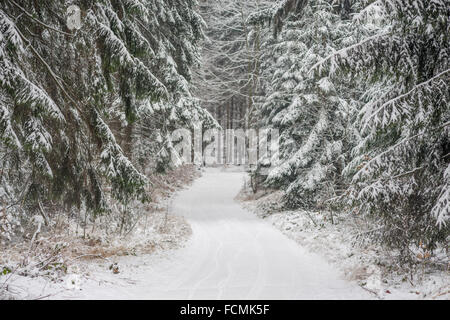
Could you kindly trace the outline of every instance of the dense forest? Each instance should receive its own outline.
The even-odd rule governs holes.
[[[162,172],[169,168],[169,158],[174,149],[169,135],[171,128],[183,126],[191,127],[195,120],[214,127],[216,121],[201,107],[191,91],[192,66],[199,63],[198,43],[202,36],[202,19],[194,9],[194,1],[82,1],[78,4],[82,12],[83,26],[80,30],[69,30],[66,23],[66,12],[72,2],[62,5],[60,1],[12,1],[3,1],[0,9],[1,37],[1,150],[2,160],[1,191],[2,203],[7,204],[2,209],[2,236],[9,239],[26,218],[41,213],[49,224],[45,212],[53,206],[69,213],[83,205],[92,217],[103,214],[110,209],[106,199],[111,196],[125,204],[136,199],[145,200],[146,170]]]
[[[446,1],[355,1],[308,0],[256,1],[206,1],[204,11],[219,13],[207,15],[209,40],[204,48],[204,62],[200,78],[199,95],[223,126],[265,127],[278,129],[280,133],[278,160],[273,163],[263,158],[251,174],[257,178],[262,167],[272,166],[273,170],[261,179],[263,187],[284,190],[284,208],[292,208],[342,210],[371,217],[374,225],[370,237],[401,251],[401,259],[410,259],[410,246],[424,245],[432,249],[439,243],[448,245],[450,161],[449,118],[449,27],[450,4]]]
[[[64,217],[86,227],[101,218],[118,235],[133,228],[135,218],[141,214],[134,204],[151,201],[152,184],[148,177],[156,173],[161,180],[176,166],[171,159],[178,155],[171,134],[173,130],[202,124],[202,129],[251,129],[270,128],[280,130],[279,153],[271,159],[261,159],[256,166],[248,166],[249,175],[267,192],[283,191],[282,208],[287,209],[324,210],[368,217],[374,227],[365,236],[398,251],[401,262],[416,261],[415,247],[431,250],[448,246],[450,226],[450,23],[450,2],[445,0],[125,0],[34,1],[1,0],[0,8],[0,239],[3,245],[24,240],[38,219],[49,231],[55,220]],[[81,26],[74,29],[67,23],[71,4],[79,8]]]

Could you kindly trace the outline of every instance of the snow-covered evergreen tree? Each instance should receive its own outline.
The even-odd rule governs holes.
[[[0,122],[1,152],[6,174],[1,177],[12,185],[21,186],[21,190],[10,197],[27,206],[30,211],[38,210],[40,203],[51,199],[69,207],[84,202],[89,210],[97,212],[107,209],[105,194],[109,189],[116,198],[125,203],[135,198],[145,199],[146,178],[136,167],[132,154],[137,146],[130,142],[137,131],[137,120],[149,127],[152,132],[161,131],[163,135],[176,126],[190,126],[198,120],[209,126],[215,121],[199,105],[190,93],[191,67],[198,62],[197,42],[202,38],[202,18],[195,12],[196,0],[56,1],[44,2],[7,0],[0,3]],[[81,30],[69,30],[66,23],[67,9],[74,4],[81,8]],[[141,140],[144,145],[164,147],[160,140]],[[170,164],[157,157],[162,153],[154,153],[151,159],[166,167]]]
[[[346,76],[335,81],[329,77],[311,74],[310,69],[313,65],[337,49],[355,42],[356,30],[351,29],[349,21],[342,18],[342,11],[332,5],[332,1],[321,0],[305,2],[297,6],[285,1],[279,3],[268,12],[274,17],[278,37],[267,44],[269,49],[264,56],[263,69],[268,80],[265,86],[266,95],[259,110],[263,116],[263,124],[280,130],[280,146],[279,163],[271,163],[276,166],[270,173],[266,181],[268,185],[285,189],[285,201],[287,206],[296,207],[315,207],[338,193],[342,182],[341,172],[348,160],[348,152],[356,137],[351,125],[358,107],[358,102],[354,100],[359,87]],[[283,21],[283,28],[277,29],[277,15],[286,10],[285,5],[295,10]],[[265,22],[267,12],[251,16],[251,23]]]
[[[354,18],[355,26],[369,26],[372,32],[357,43],[332,53],[312,68],[312,72],[319,72],[325,69],[333,73],[338,67],[349,72],[368,85],[369,89],[363,96],[365,104],[360,113],[360,128],[363,138],[354,150],[354,159],[346,168],[346,173],[353,177],[351,185],[343,199],[363,212],[381,218],[378,236],[389,244],[402,249],[403,257],[408,257],[410,246],[421,243],[432,249],[439,242],[445,242],[449,232],[449,176],[450,116],[448,83],[450,79],[449,58],[450,54],[449,27],[450,2],[442,0],[431,1],[411,0],[378,0],[374,1],[359,1],[364,7]]]

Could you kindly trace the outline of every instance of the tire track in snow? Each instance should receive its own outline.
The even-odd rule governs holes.
[[[206,274],[201,276],[201,278],[196,280],[198,281],[197,282],[190,291],[189,298],[190,299],[194,299],[194,296],[198,291],[202,284],[202,283],[207,282],[209,278],[219,270],[219,259],[221,250],[223,250],[223,243],[219,241],[218,245],[215,249],[214,260],[214,268],[209,269],[211,270],[206,270]],[[203,257],[203,265],[208,264],[209,261],[210,263],[211,255],[208,255]],[[203,231],[205,235],[207,232]],[[214,236],[210,237],[214,239]]]

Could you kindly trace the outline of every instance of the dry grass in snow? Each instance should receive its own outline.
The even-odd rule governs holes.
[[[152,187],[148,192],[152,200],[147,203],[134,202],[129,208],[138,213],[132,229],[119,235],[116,230],[109,230],[101,225],[109,223],[100,217],[94,222],[87,226],[80,226],[79,220],[67,219],[60,215],[61,219],[56,218],[48,228],[42,226],[39,231],[36,225],[19,241],[0,244],[0,298],[27,298],[22,291],[20,295],[15,291],[11,281],[14,277],[29,277],[34,278],[43,277],[54,282],[62,281],[65,275],[73,273],[80,274],[89,273],[90,263],[97,261],[107,262],[111,267],[111,272],[120,272],[120,266],[115,268],[115,260],[122,256],[134,256],[154,253],[163,250],[174,249],[181,246],[189,237],[191,233],[190,225],[181,217],[173,215],[171,211],[171,194],[192,183],[201,173],[193,166],[183,166],[163,176],[154,174],[149,176]]]

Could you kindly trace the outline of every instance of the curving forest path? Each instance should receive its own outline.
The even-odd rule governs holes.
[[[268,224],[241,207],[234,199],[242,186],[245,174],[241,172],[223,172],[219,169],[206,169],[202,177],[195,182],[190,188],[179,193],[174,200],[173,209],[177,214],[185,216],[192,227],[193,234],[185,247],[161,256],[133,257],[135,267],[128,266],[118,282],[112,282],[106,278],[100,282],[86,282],[77,296],[84,299],[270,299],[368,299],[372,298],[368,293],[354,283],[344,280],[338,271],[328,264],[323,258],[309,252]]]

